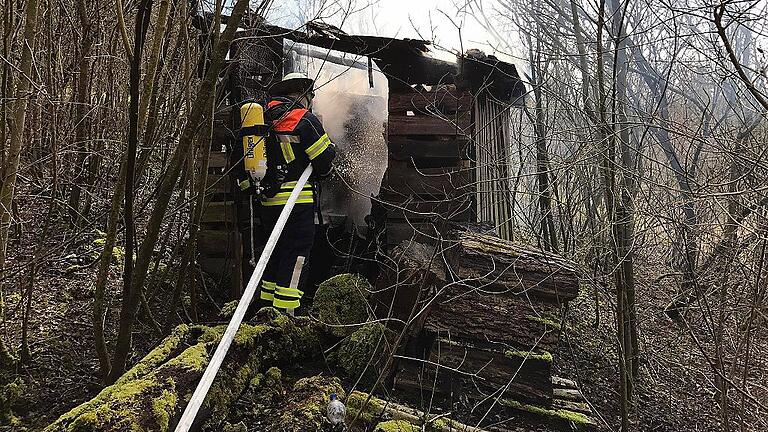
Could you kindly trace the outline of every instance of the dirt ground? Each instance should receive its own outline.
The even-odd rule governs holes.
[[[102,387],[93,345],[91,314],[96,265],[92,261],[99,247],[93,242],[99,234],[87,231],[78,237],[68,238],[63,235],[52,235],[45,245],[51,258],[38,270],[33,295],[30,329],[32,363],[20,369],[17,376],[23,381],[22,396],[12,407],[19,421],[15,426],[3,425],[0,430],[29,431],[39,430],[76,405],[93,397]],[[663,312],[674,286],[655,286],[651,277],[639,277],[638,291],[642,355],[641,374],[637,384],[637,431],[720,431],[718,408],[714,398],[711,370],[690,338],[686,328],[670,320]],[[614,323],[609,301],[613,297],[610,292],[598,291],[596,304],[594,288],[584,285],[580,296],[570,304],[560,348],[555,357],[557,375],[577,381],[598,416],[606,422],[605,430],[618,430],[618,390],[616,362],[616,343],[612,336]],[[6,286],[7,321],[3,330],[11,347],[19,347],[24,295],[28,286],[25,282],[27,257],[32,255],[32,249],[15,253],[10,268],[16,271]],[[120,285],[120,265],[112,266],[107,296],[110,300],[109,328],[114,328]],[[149,327],[140,324],[136,329],[136,346],[131,362],[142,357],[158,340]],[[208,294],[220,307],[227,292],[226,283],[219,290],[214,283],[208,283]],[[756,371],[768,371],[768,356],[756,356]],[[754,419],[745,419],[745,431],[758,430]],[[152,300],[158,311],[165,301],[161,294]],[[755,343],[756,349],[767,351],[764,337]],[[696,315],[694,311],[689,314],[689,321],[694,322]],[[7,374],[1,378],[7,381],[16,378]],[[206,316],[216,316],[214,307]]]

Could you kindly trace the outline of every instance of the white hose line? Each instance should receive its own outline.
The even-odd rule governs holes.
[[[221,365],[258,287],[268,261],[284,228],[290,214],[313,169],[311,163],[304,171],[297,182],[274,227],[241,299],[225,332],[183,414],[174,432],[185,432],[189,431]]]

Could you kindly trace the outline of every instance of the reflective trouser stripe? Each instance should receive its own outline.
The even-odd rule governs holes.
[[[297,309],[300,305],[300,300],[303,294],[303,291],[293,288],[289,288],[278,286],[276,284],[273,302],[273,306],[277,308],[292,309]]]
[[[276,288],[276,283],[267,281],[262,281],[262,284],[260,294],[260,299],[269,301],[273,301]]]

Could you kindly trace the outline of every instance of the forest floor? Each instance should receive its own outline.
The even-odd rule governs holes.
[[[723,429],[714,391],[713,373],[706,359],[692,339],[685,323],[670,320],[663,308],[671,301],[677,289],[672,278],[664,278],[661,285],[654,279],[665,271],[651,269],[637,276],[640,350],[640,370],[636,388],[637,396],[636,419],[637,430],[645,432],[678,431],[718,431]],[[570,303],[559,351],[555,357],[556,368],[561,376],[578,381],[586,398],[596,412],[608,425],[607,430],[619,430],[620,423],[617,342],[615,338],[615,316],[607,299],[615,298],[614,292],[597,292],[591,287],[585,287],[578,298]],[[688,310],[686,317],[688,324],[698,332],[704,330],[696,326],[701,322],[699,310]],[[767,357],[755,354],[753,370],[766,371],[768,367]],[[744,419],[744,431],[761,431],[753,419]],[[763,353],[768,346],[764,337],[760,342],[755,341],[755,348],[762,347]]]
[[[67,257],[52,261],[38,270],[34,289],[29,331],[32,362],[20,370],[18,376],[24,383],[21,399],[12,405],[19,422],[14,426],[0,426],[0,430],[39,430],[75,406],[93,397],[102,387],[93,341],[91,310],[96,267],[92,262],[98,248],[94,243],[97,234],[80,235],[77,240],[54,236],[48,241],[52,256]],[[675,287],[667,286],[662,289],[652,283],[653,278],[640,276],[638,280],[638,292],[642,355],[640,376],[637,387],[638,431],[705,431],[720,430],[717,407],[711,385],[712,374],[705,361],[691,341],[686,328],[671,321],[662,310],[669,301]],[[558,375],[577,381],[597,414],[610,425],[604,430],[618,430],[619,416],[615,341],[613,337],[614,318],[607,300],[612,297],[609,292],[599,292],[597,305],[594,290],[585,286],[578,298],[571,302],[559,351],[555,358]],[[4,330],[6,339],[11,347],[19,347],[23,310],[23,297],[27,284],[22,283],[26,260],[34,251],[21,251],[16,257],[17,283],[6,285],[7,319]],[[108,327],[115,327],[120,285],[120,266],[112,266],[107,296],[111,301]],[[138,361],[158,340],[149,327],[139,325],[136,329],[136,347],[131,362]],[[208,291],[217,299],[226,295],[227,287],[224,283],[220,293],[212,286]],[[165,301],[158,295],[154,302],[159,307]],[[757,364],[755,368],[768,369],[768,364]],[[67,254],[56,251],[66,244]]]

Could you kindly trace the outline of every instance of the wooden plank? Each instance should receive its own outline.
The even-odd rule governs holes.
[[[206,194],[222,193],[231,193],[231,180],[229,175],[209,174],[206,179],[207,181]]]
[[[390,160],[382,185],[382,190],[392,195],[404,197],[400,201],[411,195],[427,195],[456,197],[473,193],[471,182],[472,173],[468,170],[463,170],[456,167],[416,169],[412,161],[404,161]]]
[[[463,150],[466,148],[468,142],[464,137],[458,136],[451,137],[409,136],[394,135],[388,138],[388,146],[390,154],[390,158],[401,160],[406,160],[411,158],[424,159],[431,158],[451,160],[458,160],[464,158]]]
[[[580,391],[576,389],[566,389],[558,388],[553,390],[553,394],[555,398],[566,400],[574,401],[578,402],[583,400],[583,397]]]
[[[225,258],[219,257],[214,257],[198,256],[197,262],[203,272],[217,276],[227,276],[231,275],[235,268],[234,257]]]
[[[390,115],[388,121],[388,136],[403,135],[434,135],[455,136],[469,133],[470,120],[467,116],[463,116],[457,119],[453,118],[445,119],[433,116],[425,115],[418,116],[398,115]]]
[[[454,113],[458,111],[468,111],[471,109],[472,97],[470,93],[466,91],[457,91],[454,85],[446,87],[440,87],[431,91],[413,89],[412,91],[398,92],[390,93],[389,100],[389,109],[390,113],[404,113],[408,111],[419,112],[429,112]]]
[[[241,240],[238,232],[219,230],[202,230],[198,232],[197,243],[197,249],[200,254],[209,257],[233,257],[238,244]]]
[[[556,254],[543,251],[529,245],[516,243],[488,235],[466,231],[454,233],[455,241],[449,241],[446,245],[446,258],[452,272],[458,279],[472,281],[472,286],[481,287],[486,292],[522,293],[546,299],[554,304],[564,303],[575,298],[579,291],[579,268],[577,264]]]
[[[559,399],[553,399],[552,404],[554,408],[559,409],[563,409],[588,415],[592,415],[592,411],[588,404],[584,402],[578,402]]]
[[[236,300],[241,298],[244,285],[243,282],[243,245],[242,236],[239,231],[233,231],[234,249],[232,272],[230,278],[231,287],[230,290],[230,300]]]
[[[578,385],[575,381],[557,376],[552,377],[553,386],[556,388],[566,388],[577,389]]]
[[[228,164],[228,153],[226,152],[215,151],[211,151],[209,159],[209,168],[226,168]]]
[[[559,325],[551,319],[559,314],[559,307],[555,304],[530,298],[524,294],[517,295],[510,292],[496,292],[485,290],[482,284],[477,284],[471,281],[462,284],[444,288],[439,298],[432,302],[432,309],[425,322],[425,328],[433,333],[450,334],[454,339],[469,340],[490,340],[503,343],[521,350],[528,350],[534,347],[550,352],[556,350],[559,340]]]
[[[231,224],[235,222],[235,207],[232,201],[225,201],[221,202],[208,202],[204,209],[201,222],[206,223],[216,223]]]

